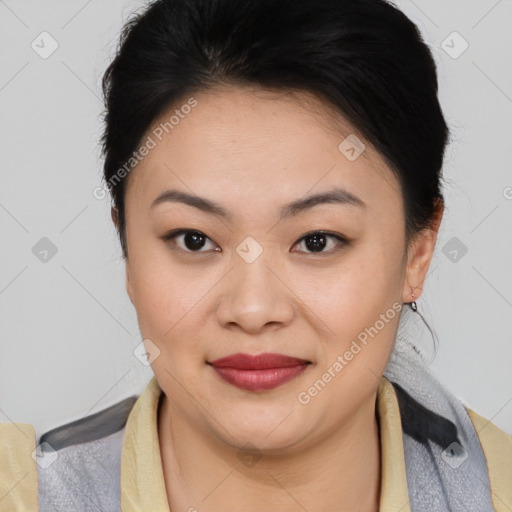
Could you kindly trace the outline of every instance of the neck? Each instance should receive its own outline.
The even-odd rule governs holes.
[[[209,435],[181,417],[178,410],[173,409],[167,397],[163,394],[158,416],[159,439],[167,496],[171,511],[189,511],[213,512],[231,510],[235,502],[239,510],[254,512],[267,508],[275,510],[320,512],[342,510],[358,510],[362,512],[375,512],[379,510],[380,488],[380,439],[375,407],[376,393],[359,408],[356,416],[310,448],[278,454],[258,453],[244,462],[239,459],[240,451]]]

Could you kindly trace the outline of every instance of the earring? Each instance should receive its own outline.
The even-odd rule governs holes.
[[[414,312],[417,312],[417,305],[415,301],[408,303],[411,308]],[[414,293],[411,292],[411,296],[414,298],[415,297]]]
[[[436,335],[428,324],[423,316],[418,309],[415,301],[414,301],[407,303],[414,312],[418,314],[425,325],[428,329],[434,341],[434,346],[438,345],[438,340]],[[416,296],[411,291],[411,295],[413,299]]]

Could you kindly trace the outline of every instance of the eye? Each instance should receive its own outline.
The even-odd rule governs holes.
[[[337,234],[320,231],[311,232],[303,236],[296,244],[297,245],[303,244],[309,250],[304,252],[321,253],[327,253],[339,250],[346,245],[348,245],[348,240]],[[331,249],[329,250],[323,250],[330,245]],[[332,244],[328,244],[330,240]]]
[[[319,231],[315,231],[304,235],[294,246],[294,247],[303,243],[307,250],[297,252],[308,252],[320,254],[334,252],[340,249],[349,243],[347,239],[338,234]],[[178,229],[170,232],[161,238],[166,241],[172,241],[174,245],[185,252],[191,253],[196,252],[208,252],[204,248],[209,240],[212,245],[214,251],[221,251],[204,233],[197,230],[187,229]],[[324,250],[327,246],[328,250]]]
[[[207,252],[202,250],[205,247],[206,241],[211,240],[203,233],[197,230],[185,229],[177,229],[165,235],[162,239],[166,241],[173,241],[174,245],[177,245],[179,249],[189,253],[194,252]],[[181,246],[178,245],[181,241]],[[212,242],[213,247],[217,247],[213,244]]]

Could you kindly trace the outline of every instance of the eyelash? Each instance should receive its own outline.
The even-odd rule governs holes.
[[[300,243],[308,237],[319,234],[328,237],[336,239],[340,245],[335,248],[328,251],[315,252],[303,251],[299,251],[318,256],[331,254],[340,250],[347,245],[349,245],[349,240],[338,234],[320,230],[318,231],[311,231],[302,236],[294,245],[294,246]],[[171,241],[181,235],[185,235],[192,232],[204,235],[208,240],[212,240],[202,232],[194,229],[177,229],[168,233],[161,238],[165,241]],[[175,248],[171,248],[174,250],[180,250],[188,254],[201,253],[208,252],[203,250],[195,251],[191,251],[187,249]]]

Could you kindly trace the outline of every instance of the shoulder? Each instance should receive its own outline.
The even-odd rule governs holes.
[[[37,510],[37,474],[35,458],[36,438],[33,426],[25,423],[0,423],[0,510],[4,511],[15,510]]]
[[[465,408],[474,426],[486,456],[492,459],[493,464],[503,464],[503,469],[507,469],[512,474],[512,436],[508,434],[497,426],[491,421],[465,405]],[[510,482],[512,487],[512,478]]]
[[[41,454],[37,463],[38,481],[38,493],[40,512],[57,512],[71,510],[83,510],[90,509],[108,511],[119,511],[121,454],[124,431],[124,427],[109,435],[85,442],[74,444],[55,450],[50,445],[40,444]]]
[[[410,474],[416,478],[415,472],[419,475],[414,484],[421,486],[423,476],[417,472],[415,464],[424,460],[414,456],[418,444],[437,461],[438,469],[443,467],[442,460],[446,461],[447,449],[455,439],[466,451],[466,457],[471,456],[471,464],[461,468],[456,478],[453,472],[443,472],[441,477],[463,488],[481,488],[481,497],[492,500],[493,508],[496,512],[510,512],[512,508],[512,437],[487,419],[470,408],[462,401],[446,391],[431,378],[429,387],[423,388],[431,393],[426,399],[422,394],[418,400],[396,382],[391,381],[400,407],[401,423],[407,448],[405,458],[414,462],[409,464]],[[428,485],[422,488],[428,495]],[[480,462],[485,460],[485,466]]]
[[[2,492],[3,487],[10,487],[27,472],[32,478],[24,477],[23,493],[10,491],[11,499],[6,510],[33,510],[57,512],[61,511],[93,509],[107,511],[119,511],[121,453],[125,428],[128,417],[138,397],[133,395],[99,412],[57,427],[43,434],[37,442],[33,425],[14,423],[0,424],[0,495],[8,494],[9,488]],[[3,499],[0,509],[5,506]]]
[[[136,400],[136,395],[123,400],[104,410],[58,427],[42,435],[38,447],[41,454],[38,465],[38,471],[40,512],[51,511],[79,510],[93,508],[106,511],[118,511],[120,502],[120,474],[122,446],[126,422]]]
[[[488,419],[482,416],[470,408],[466,406],[464,406],[474,426],[478,436],[487,461],[490,481],[493,494],[499,498],[499,506],[503,505],[502,511],[507,511],[512,510],[512,437],[494,424]]]

